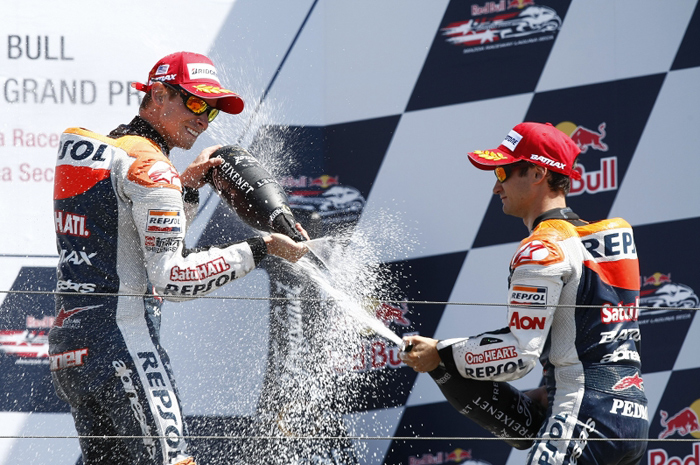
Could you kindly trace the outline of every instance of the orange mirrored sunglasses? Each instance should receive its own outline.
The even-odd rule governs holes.
[[[202,99],[188,92],[180,87],[163,82],[163,84],[170,88],[180,92],[180,95],[186,107],[193,113],[197,115],[200,115],[208,111],[208,121],[212,122],[219,113],[219,110],[211,106]]]

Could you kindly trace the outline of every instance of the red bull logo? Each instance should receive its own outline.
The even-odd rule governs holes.
[[[337,176],[323,175],[310,181],[310,186],[319,187],[325,189],[331,186],[340,184]]]
[[[700,463],[700,443],[693,443],[693,452],[689,455],[683,458],[673,456],[669,457],[667,452],[663,449],[654,449],[648,451],[648,465],[692,465]]]
[[[451,463],[460,463],[473,458],[471,449],[466,450],[458,448],[450,452],[444,451],[446,452],[441,451],[434,454],[430,453],[427,453],[420,456],[415,456],[409,457],[408,465],[429,465]],[[478,462],[485,464],[488,462],[480,461]]]
[[[386,368],[397,369],[404,365],[400,358],[400,348],[393,345],[389,345],[382,339],[373,339],[364,343],[357,353],[353,354],[351,369],[356,372],[364,372],[382,370]],[[338,367],[339,371],[344,371],[342,367]]]
[[[526,7],[526,6],[535,5],[535,4],[534,0],[509,0],[508,7],[508,9],[516,8],[518,9],[522,9]]]
[[[385,302],[380,302],[376,308],[374,315],[388,327],[392,322],[402,326],[408,326],[412,323],[405,316],[408,311],[407,303],[396,304]]]
[[[464,450],[460,448],[456,448],[453,452],[448,453],[446,457],[446,462],[454,462],[459,463],[467,459],[472,459],[472,454],[471,450]]]
[[[652,285],[657,287],[663,284],[672,282],[670,274],[665,274],[657,272],[652,275],[648,277],[642,277],[642,286],[650,286]]]
[[[585,154],[589,148],[599,151],[606,152],[608,151],[608,146],[603,141],[606,135],[606,123],[604,122],[600,123],[597,131],[592,130],[569,121],[565,121],[556,125],[557,128],[569,136],[577,145],[581,149],[581,154]]]
[[[582,126],[578,126],[570,135],[571,139],[577,144],[583,154],[587,152],[589,148],[604,152],[608,151],[608,146],[603,141],[606,135],[605,128],[607,123],[603,122],[598,127],[598,132],[586,128]]]
[[[614,156],[600,159],[600,169],[596,171],[588,170],[580,160],[575,169],[580,173],[581,180],[572,180],[570,195],[577,195],[585,192],[591,194],[614,190],[618,189],[618,159]],[[602,141],[606,135],[606,122],[601,122],[597,132],[569,121],[563,121],[555,126],[569,136],[581,150],[581,154],[585,154],[589,148],[606,153],[610,147]]]
[[[683,409],[669,418],[668,412],[660,410],[660,425],[664,428],[659,434],[658,439],[664,439],[676,433],[682,436],[692,435],[693,437],[700,438],[700,422],[698,412],[700,409],[700,399],[697,399],[691,406]]]

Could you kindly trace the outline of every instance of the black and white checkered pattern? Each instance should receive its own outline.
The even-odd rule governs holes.
[[[504,216],[492,192],[493,177],[470,166],[467,151],[496,147],[514,125],[524,120],[550,122],[577,139],[585,149],[579,160],[587,175],[568,204],[585,219],[624,216],[635,228],[645,295],[669,306],[697,306],[699,249],[694,244],[695,225],[700,226],[700,184],[694,180],[700,169],[700,91],[700,8],[695,0],[654,1],[546,0],[323,1],[265,2],[238,0],[233,6],[210,53],[224,71],[223,82],[237,82],[247,106],[239,118],[220,118],[201,144],[242,142],[272,156],[283,153],[296,163],[283,166],[281,174],[290,178],[336,176],[342,184],[355,187],[368,200],[356,231],[373,231],[389,211],[412,247],[397,248],[394,240],[376,235],[377,259],[398,272],[407,300],[453,302],[447,305],[410,305],[411,330],[438,338],[465,336],[505,325],[503,308],[460,305],[456,303],[498,303],[504,301],[508,264],[516,243],[528,233],[520,220]],[[240,379],[244,366],[231,357],[226,376],[217,375],[223,367],[194,362],[188,348],[178,348],[178,338],[206,333],[215,341],[249,339],[226,350],[262,354],[255,366],[264,371],[264,327],[256,325],[244,333],[238,326],[266,313],[265,303],[232,308],[225,317],[210,308],[194,317],[192,303],[167,308],[179,327],[163,326],[185,403],[193,417],[248,415],[255,408],[256,376]],[[651,438],[700,438],[700,327],[693,310],[642,312],[644,386],[650,403]],[[349,414],[357,435],[468,437],[486,434],[452,409],[430,378],[401,367],[365,410]],[[523,462],[524,453],[487,440],[369,441],[365,464],[484,463],[509,465]],[[57,405],[47,389],[43,400],[19,394],[8,374],[22,368],[0,355],[0,407],[6,412],[62,412],[59,429],[71,424],[64,405]],[[205,243],[246,233],[225,228],[224,209],[213,201],[190,231],[190,240]],[[695,453],[689,443],[650,443],[647,463],[664,464]],[[2,330],[21,326],[15,315],[27,305],[53,307],[31,299],[8,298],[2,304]],[[52,276],[46,269],[24,268],[13,289],[50,288]],[[220,388],[238,385],[241,390],[227,406],[207,410],[220,393],[197,390],[202,377]],[[266,278],[254,274],[226,294],[255,296],[266,292]],[[532,373],[514,385],[527,389],[539,384],[539,373]],[[528,21],[520,16],[529,8],[540,9]],[[272,146],[261,135],[279,131]],[[679,418],[690,420],[688,432],[679,428]],[[204,347],[218,351],[220,341]],[[495,21],[512,22],[509,30]],[[210,315],[217,324],[201,323]],[[176,153],[175,164],[187,165]],[[398,334],[408,329],[393,325]]]

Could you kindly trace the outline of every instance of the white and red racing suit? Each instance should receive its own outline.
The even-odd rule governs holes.
[[[262,238],[200,250],[185,250],[184,240],[188,218],[197,206],[184,202],[178,172],[169,160],[164,140],[148,123],[137,117],[128,125],[122,125],[108,137],[79,128],[66,129],[59,143],[54,192],[54,214],[59,260],[57,275],[56,318],[49,337],[52,379],[58,395],[70,404],[79,436],[131,436],[125,439],[80,438],[84,464],[174,464],[188,459],[185,424],[168,357],[159,340],[160,307],[151,305],[144,297],[151,285],[163,299],[184,300],[202,296],[250,272],[268,252]]]
[[[618,218],[587,224],[567,208],[548,211],[537,219],[531,235],[522,241],[510,264],[507,328],[471,337],[439,341],[438,350],[446,370],[469,380],[490,381],[508,381],[520,378],[534,368],[538,359],[542,362],[549,403],[547,414],[528,457],[528,464],[633,464],[639,461],[645,451],[648,426],[647,402],[641,377],[640,334],[638,323],[639,268],[632,229],[626,221]],[[493,407],[486,398],[465,408],[483,414]],[[637,439],[641,441],[591,441],[587,438],[612,438]]]

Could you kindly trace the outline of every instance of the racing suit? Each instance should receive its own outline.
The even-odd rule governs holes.
[[[107,137],[79,128],[69,128],[63,134],[59,145],[54,190],[54,214],[59,260],[57,271],[56,317],[49,336],[52,379],[58,396],[70,404],[79,436],[131,436],[124,439],[80,438],[84,464],[160,464],[189,463],[182,412],[169,359],[159,340],[160,307],[144,296],[151,287],[163,298],[178,301],[204,295],[250,272],[268,252],[261,237],[238,243],[196,250],[184,249],[186,221],[196,210],[196,203],[184,202],[178,173],[170,161],[165,140],[147,123],[138,117],[128,124],[120,126]]]
[[[548,410],[528,458],[527,464],[634,464],[640,460],[645,450],[648,427],[647,403],[640,371],[640,333],[638,322],[639,269],[632,230],[627,222],[618,218],[588,224],[582,221],[569,208],[547,211],[535,221],[531,235],[522,241],[510,264],[508,300],[508,327],[472,337],[439,341],[437,347],[445,369],[466,379],[497,382],[514,380],[524,376],[534,367],[538,358],[543,366],[548,399]],[[641,441],[589,441],[588,437],[639,439]],[[490,406],[475,402],[464,410],[487,410]]]

